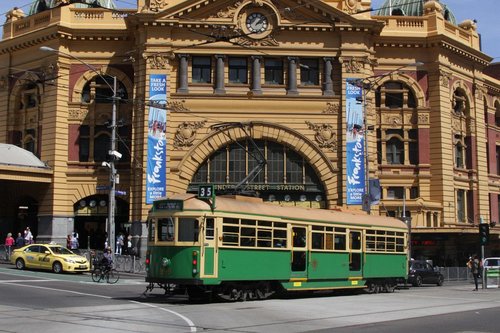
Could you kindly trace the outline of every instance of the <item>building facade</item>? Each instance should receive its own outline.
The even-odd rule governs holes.
[[[249,192],[275,204],[304,206],[321,209],[344,208],[361,209],[367,186],[374,202],[370,214],[386,214],[411,220],[412,257],[430,259],[440,265],[462,265],[466,257],[479,251],[477,226],[481,221],[491,226],[486,255],[500,255],[499,231],[500,152],[500,81],[488,67],[492,58],[480,51],[480,39],[475,22],[468,20],[458,23],[449,8],[439,1],[394,0],[378,12],[370,11],[371,0],[278,1],[272,0],[213,1],[138,0],[136,9],[119,10],[104,0],[92,6],[68,1],[37,1],[27,14],[16,8],[7,14],[0,49],[0,143],[17,146],[36,155],[43,165],[16,165],[0,161],[0,216],[0,233],[17,232],[29,225],[40,241],[63,242],[69,232],[78,230],[83,247],[100,248],[104,242],[108,215],[111,157],[117,169],[115,231],[134,235],[134,243],[141,248],[147,214],[155,197],[186,192],[196,193],[200,185],[213,184],[217,193]],[[114,135],[120,160],[109,154],[110,140]],[[355,139],[362,154],[353,158],[350,144]]]

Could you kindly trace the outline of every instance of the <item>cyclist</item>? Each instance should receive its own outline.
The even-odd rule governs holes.
[[[101,261],[101,266],[103,271],[109,271],[112,267],[113,260],[112,255],[111,249],[109,246],[104,252],[103,257]]]

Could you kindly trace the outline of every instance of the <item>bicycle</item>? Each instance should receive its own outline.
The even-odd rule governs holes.
[[[93,281],[98,283],[102,280],[104,280],[108,283],[110,284],[114,284],[118,282],[120,278],[119,272],[111,266],[105,265],[101,265],[99,266],[95,266],[95,267],[91,273],[92,279]]]

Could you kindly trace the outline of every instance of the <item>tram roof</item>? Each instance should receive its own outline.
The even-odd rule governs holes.
[[[354,225],[366,225],[397,228],[407,228],[406,224],[398,219],[390,217],[372,215],[368,215],[364,212],[358,211],[341,211],[333,209],[320,209],[289,206],[281,206],[263,202],[261,198],[257,198],[238,196],[218,196],[216,199],[216,211],[222,212],[241,213],[258,216],[286,217],[286,218],[299,221],[314,221],[337,222]],[[211,207],[209,201],[200,200],[193,194],[177,194],[167,199],[184,201],[184,210],[191,210],[210,211]]]

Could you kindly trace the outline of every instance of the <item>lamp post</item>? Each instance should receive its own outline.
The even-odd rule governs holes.
[[[367,96],[374,86],[382,80],[382,79],[407,67],[415,66],[418,67],[425,64],[422,62],[413,62],[399,67],[391,71],[378,75],[364,78],[358,80],[357,84],[362,87],[363,91],[363,129],[364,135],[365,163],[365,193],[363,199],[363,210],[367,211],[368,214],[370,214],[371,208],[371,201],[369,183],[369,168],[368,145],[367,135],[368,131],[373,129],[373,126],[368,126],[367,121]]]
[[[83,64],[102,79],[113,93],[112,100],[112,105],[111,134],[111,143],[109,153],[109,162],[103,162],[103,165],[109,167],[110,174],[109,176],[110,184],[108,210],[108,221],[107,225],[108,235],[108,245],[111,249],[113,254],[115,253],[115,202],[116,192],[117,174],[115,166],[115,160],[119,160],[122,156],[116,149],[116,123],[117,101],[119,99],[117,96],[117,80],[116,76],[107,76],[113,78],[113,86],[111,86],[103,75],[94,67],[74,55],[46,46],[39,47],[40,51],[58,53],[67,56]]]

